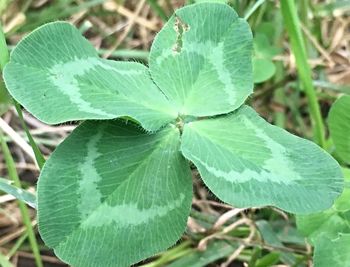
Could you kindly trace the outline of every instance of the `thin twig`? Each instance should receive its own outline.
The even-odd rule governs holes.
[[[330,64],[330,66],[328,67],[332,68],[336,65],[335,64],[328,52],[327,52],[325,48],[324,48],[319,44],[317,40],[310,32],[302,23],[300,23],[301,27],[301,28],[306,36],[314,46],[320,53]]]
[[[213,206],[219,207],[227,209],[231,209],[234,208],[230,205],[223,203],[213,201],[204,199],[195,199],[193,202],[193,204],[197,204],[204,203],[209,204]]]
[[[124,31],[119,37],[116,42],[103,56],[103,58],[108,58],[113,52],[124,40],[127,36],[134,25],[136,21],[136,19],[139,15],[142,9],[145,4],[146,0],[141,0],[138,5],[132,17],[130,17],[126,27]]]
[[[206,249],[208,242],[213,239],[218,239],[223,238],[226,234],[234,229],[239,226],[243,224],[248,224],[246,223],[250,220],[246,218],[243,218],[238,220],[232,224],[228,226],[219,232],[216,232],[206,237],[201,240],[200,241],[198,245],[198,249],[202,251]]]
[[[237,248],[225,262],[221,264],[221,267],[228,267],[242,252],[246,247],[247,246],[243,243]],[[249,243],[253,238],[256,232],[256,229],[252,221],[248,219],[247,219],[246,223],[249,227],[250,229],[250,233],[249,235],[246,239],[242,240],[246,243]]]
[[[241,209],[235,208],[221,215],[217,220],[213,227],[213,229],[218,229],[222,226],[229,220],[233,217],[234,217],[246,209]]]
[[[123,6],[118,4],[111,1],[109,1],[103,5],[105,9],[111,11],[115,11],[122,15],[123,16],[128,18],[133,17],[133,12],[127,9]],[[148,20],[141,17],[136,17],[135,19],[135,23],[139,24],[153,31],[158,31],[159,29],[157,25],[148,21]]]
[[[304,250],[303,250],[296,248],[285,247],[277,246],[272,245],[261,242],[255,241],[252,240],[248,242],[245,240],[241,238],[230,236],[225,236],[225,239],[231,241],[237,242],[241,244],[245,244],[248,248],[248,246],[252,247],[252,246],[256,247],[260,247],[267,250],[272,251],[276,250],[281,251],[287,252],[296,253],[304,255],[310,255],[310,253]]]
[[[12,232],[9,234],[5,236],[0,239],[0,246],[3,246],[11,241],[15,239],[21,235],[26,232],[26,227],[22,227],[16,230],[17,231]],[[37,223],[37,221],[35,220],[33,221],[32,222],[32,227],[35,227]]]

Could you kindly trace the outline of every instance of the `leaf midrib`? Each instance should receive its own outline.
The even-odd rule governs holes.
[[[216,48],[218,47],[220,43],[225,43],[225,39],[227,38],[228,34],[232,29],[233,28],[239,24],[242,19],[238,17],[236,17],[236,19],[226,30],[219,39],[218,43],[214,46],[212,46],[212,48]],[[194,89],[195,85],[198,80],[198,76],[197,78],[192,85],[191,83],[189,90],[182,100],[182,109],[192,105],[188,105],[188,99],[190,99],[195,90]],[[242,44],[242,45],[235,48],[234,51],[237,51],[242,49],[247,44]],[[198,74],[202,73],[204,68],[208,65],[207,64],[203,64],[199,70]],[[184,52],[188,52],[184,44],[183,51]],[[205,62],[208,63],[208,61],[209,61],[207,57],[205,57]],[[188,44],[192,44],[194,43],[188,42]],[[190,114],[183,114],[186,115],[192,115]],[[180,97],[179,93],[177,95]],[[242,100],[243,104],[244,100]],[[216,114],[214,115],[218,115],[220,114]],[[183,34],[186,35],[186,33]]]
[[[194,127],[192,127],[191,126],[190,131],[192,130],[198,135],[204,137],[204,138],[215,146],[219,147],[224,150],[228,152],[238,158],[241,158],[248,162],[257,168],[257,169],[267,171],[265,172],[271,173],[270,171],[265,169],[260,166],[256,165],[255,162],[248,159],[242,156],[238,155],[235,151],[229,150],[227,146],[225,146],[219,142],[215,142],[215,139],[211,138],[210,137],[208,134],[202,131],[200,131]],[[295,180],[291,180],[292,183],[297,185],[299,183],[295,183]],[[181,146],[181,150],[182,152],[182,147],[184,146]],[[190,154],[192,154],[191,151]],[[185,128],[184,131],[186,130]],[[188,149],[187,151],[189,151]]]
[[[128,95],[121,93],[117,96],[128,102],[142,106],[147,110],[155,111],[156,112],[160,112],[165,115],[168,115],[169,119],[167,123],[171,122],[170,117],[174,119],[176,118],[171,113],[166,110],[159,108],[159,109],[153,106],[143,102],[139,102],[135,99],[128,97]],[[33,69],[37,71],[39,71],[45,74],[49,72],[49,68],[42,68],[31,66],[18,62],[14,61],[16,62],[11,62],[7,65],[18,65],[26,68]],[[152,78],[151,80],[150,80],[153,86],[155,86],[156,90],[158,90],[161,95],[165,96],[166,101],[169,103],[169,106],[174,106],[173,104],[163,92],[159,88],[154,82]],[[107,91],[107,94],[105,91],[104,94],[109,95],[115,97],[115,93]],[[55,91],[59,93],[62,92],[55,86],[56,90]],[[89,58],[96,58],[94,57],[88,57],[86,58],[81,58],[85,60]],[[114,117],[117,118],[125,116],[126,115],[121,115],[119,116]],[[145,66],[146,67],[148,72],[150,73],[149,69]],[[99,60],[101,59],[97,57],[95,57]],[[52,77],[51,75],[47,77]],[[115,61],[118,62],[120,61]]]
[[[146,162],[148,163],[150,158],[158,151],[161,149],[161,145],[164,144],[168,143],[169,140],[172,135],[171,133],[171,129],[168,129],[169,133],[160,138],[159,137],[159,142],[156,143],[159,145],[154,145],[151,153],[148,154],[147,159],[148,160],[145,160],[135,169],[128,175],[128,179],[126,179],[117,186],[116,189],[111,192],[107,198],[103,201],[95,208],[93,210],[84,220],[81,220],[74,230],[70,231],[70,233],[65,236],[64,240],[60,241],[57,245],[51,247],[55,247],[54,250],[57,251],[61,245],[62,245],[67,242],[67,241],[73,233],[79,230],[82,225],[82,223],[88,219],[93,213],[97,211],[98,208],[111,198],[111,197],[118,189],[121,186],[125,183],[130,181],[131,178],[134,174],[136,172],[141,168],[139,167],[143,167]]]

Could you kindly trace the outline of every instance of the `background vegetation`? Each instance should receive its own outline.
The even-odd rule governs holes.
[[[284,0],[282,7],[278,1],[231,0],[227,1],[242,17],[246,17],[254,32],[254,61],[255,91],[249,101],[261,115],[274,124],[300,136],[313,140],[342,161],[334,150],[334,144],[328,133],[327,118],[330,107],[340,94],[350,94],[350,1],[332,1],[310,0],[296,1],[295,9],[292,1]],[[307,266],[312,264],[312,247],[305,242],[305,238],[297,231],[294,217],[279,210],[270,208],[242,210],[223,204],[214,197],[197,178],[198,174],[194,172],[195,196],[187,231],[179,242],[172,248],[148,261],[139,264],[147,267],[166,266],[270,266],[274,265],[295,266]],[[154,37],[173,10],[184,5],[201,1],[142,0],[132,1],[94,0],[87,1],[79,0],[0,0],[1,21],[10,49],[27,33],[49,21],[66,20],[76,25],[98,50],[101,57],[140,61],[147,64],[148,52]],[[39,266],[42,259],[45,266],[65,266],[43,244],[38,236],[27,230],[31,224],[35,228],[36,223],[34,210],[15,201],[11,195],[1,194],[0,199],[0,265],[5,266]],[[31,192],[35,192],[35,186],[39,171],[32,148],[27,144],[26,130],[1,82],[0,95],[0,128],[11,151],[4,146],[0,158],[0,177],[21,178],[15,182]],[[47,126],[24,112],[24,120],[41,151],[46,157],[75,128],[75,124]],[[295,23],[298,19],[296,13],[301,21],[300,27]],[[1,61],[5,54],[1,51]]]

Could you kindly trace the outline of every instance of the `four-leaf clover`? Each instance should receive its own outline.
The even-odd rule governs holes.
[[[290,212],[304,214],[329,208],[342,189],[342,175],[337,162],[316,145],[269,124],[244,103],[253,90],[252,63],[252,34],[246,21],[242,19],[227,5],[216,3],[203,3],[184,7],[176,11],[156,37],[152,46],[148,67],[136,62],[118,62],[99,58],[95,50],[76,28],[65,22],[49,23],[39,28],[21,41],[14,50],[4,72],[5,81],[10,94],[39,120],[52,124],[75,120],[86,120],[64,141],[59,145],[42,170],[38,185],[38,214],[40,234],[47,245],[53,248],[61,259],[75,266],[126,266],[153,255],[175,243],[184,231],[191,206],[192,194],[192,179],[189,160],[195,165],[208,188],[220,199],[237,207],[257,207],[272,205]]]

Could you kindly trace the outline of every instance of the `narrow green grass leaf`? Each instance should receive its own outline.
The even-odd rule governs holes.
[[[12,183],[10,180],[2,178],[0,178],[0,191],[2,191],[13,196],[17,199],[24,202],[30,206],[34,208],[36,208],[36,196],[33,194],[27,191],[12,185]]]
[[[26,228],[26,230],[35,261],[36,267],[43,267],[42,259],[41,258],[40,251],[35,234],[31,221],[29,211],[27,207],[23,202],[19,201],[18,204],[21,214],[23,222]],[[14,184],[17,188],[21,188],[21,182],[18,175],[15,164],[14,160],[7,144],[1,131],[0,132],[0,140],[2,152],[4,156],[9,176],[13,180]]]
[[[25,233],[23,234],[17,239],[15,243],[8,252],[7,255],[8,259],[9,258],[13,257],[16,253],[21,247],[23,245],[24,241],[26,241],[28,237],[28,233]]]
[[[34,31],[17,45],[11,54],[10,63],[5,66],[4,75],[7,88],[13,97],[35,116],[46,123],[53,124],[74,120],[93,119],[110,119],[123,116],[129,116],[137,119],[146,130],[156,130],[176,117],[176,114],[165,97],[153,83],[150,77],[148,69],[143,65],[133,62],[119,62],[106,60],[98,58],[97,52],[89,42],[81,36],[80,32],[70,24],[62,22],[55,22],[43,26]]]
[[[169,126],[156,134],[150,135],[139,129],[132,123],[126,124],[119,121],[83,122],[60,146],[45,164],[38,182],[38,214],[40,234],[47,245],[55,250],[56,255],[73,266],[128,266],[165,249],[175,243],[184,231],[190,210],[192,197],[192,181],[189,167],[179,151],[179,130]]]
[[[192,161],[197,167],[205,183],[220,199],[237,207],[256,207],[272,205],[293,213],[310,213],[330,208],[336,197],[341,193],[343,184],[342,174],[338,164],[333,158],[315,144],[309,141],[292,135],[280,128],[267,124],[251,107],[244,106],[230,115],[211,119],[197,121],[186,124],[183,132],[181,149],[185,157]]]
[[[251,15],[263,4],[264,4],[265,0],[259,0],[257,1],[253,4],[253,5],[246,13],[244,17],[245,20],[248,20]]]
[[[315,87],[317,87],[327,89],[331,91],[333,91],[346,94],[350,94],[350,85],[341,85],[332,83],[327,81],[321,80],[314,80],[313,83]]]
[[[252,92],[253,85],[251,55],[252,51],[252,35],[247,22],[239,18],[233,9],[224,4],[214,3],[201,3],[203,4],[189,5],[176,11],[156,37],[152,45],[149,63],[152,77],[155,82],[174,104],[181,115],[206,116],[221,114],[232,111],[239,107]]]
[[[333,104],[328,117],[328,122],[330,133],[336,148],[336,151],[341,158],[341,159],[350,164],[350,96],[345,95],[341,97]]]
[[[35,156],[35,158],[40,170],[41,170],[45,162],[45,159],[34,139],[31,134],[24,120],[23,113],[20,104],[13,100],[15,108],[19,117],[22,127],[24,130],[31,146]]]
[[[14,267],[14,266],[1,252],[0,254],[0,265],[3,267]]]
[[[166,266],[167,267],[182,267],[186,266],[197,267],[203,267],[207,266],[211,263],[216,261],[216,260],[230,256],[238,247],[237,243],[231,244],[226,241],[216,241],[210,244],[209,244],[205,251],[193,251],[193,253],[187,255],[181,258]]]
[[[162,7],[161,7],[157,1],[158,0],[148,0],[148,2],[150,6],[158,15],[163,21],[167,21],[168,18],[165,12]]]
[[[274,266],[278,266],[279,260],[280,262],[281,253],[276,251],[272,251],[258,259],[254,267],[259,267]]]
[[[311,118],[314,128],[314,134],[315,140],[321,147],[325,147],[325,131],[321,113],[320,108],[314,87],[312,81],[312,72],[308,60],[304,39],[301,30],[300,22],[299,20],[295,3],[295,0],[284,0],[280,2],[281,4],[281,9],[286,27],[289,34],[291,45],[292,51],[294,55],[299,76],[304,89],[307,96],[309,105]]]
[[[281,248],[284,248],[284,244],[279,239],[276,232],[275,232],[270,223],[270,222],[263,220],[258,220],[260,221],[256,221],[256,226],[257,224],[258,229],[261,234],[265,244],[270,245]],[[296,260],[293,254],[294,253],[286,252],[281,252],[279,257],[285,263],[289,265],[293,265],[294,264]],[[270,265],[266,265],[264,266],[268,266]]]

